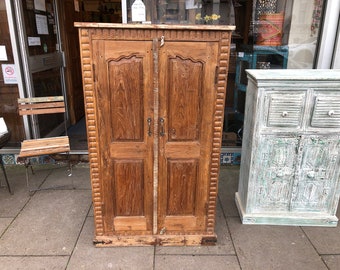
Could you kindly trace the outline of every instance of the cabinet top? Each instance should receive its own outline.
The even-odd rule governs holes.
[[[160,29],[169,30],[167,29],[175,30],[173,29],[182,30],[199,30],[204,31],[208,30],[223,31],[230,31],[235,30],[236,27],[232,25],[180,25],[172,24],[174,25],[164,24],[132,24],[110,23],[102,23],[76,22],[75,21],[74,26],[80,28],[106,28],[117,29],[121,28],[128,29],[153,29],[162,30]]]
[[[249,79],[259,82],[260,81],[296,81],[294,82],[301,81],[340,81],[340,69],[280,69],[270,70],[266,69],[266,70],[262,69],[262,70],[257,69],[257,70],[253,69],[253,70],[248,69],[246,70]]]

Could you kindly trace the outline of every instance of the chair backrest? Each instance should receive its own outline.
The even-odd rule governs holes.
[[[19,114],[22,115],[29,115],[46,114],[61,113],[65,113],[66,109],[65,108],[64,96],[49,96],[47,97],[41,97],[23,98],[19,98],[18,100],[18,104]]]

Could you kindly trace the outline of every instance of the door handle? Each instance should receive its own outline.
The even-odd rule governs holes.
[[[160,123],[160,134],[159,132],[160,136],[164,137],[163,136],[165,135],[164,128],[164,119],[162,118],[161,117],[159,121]]]
[[[148,136],[150,137],[152,135],[151,126],[152,119],[149,117],[148,119],[147,117],[148,131]]]

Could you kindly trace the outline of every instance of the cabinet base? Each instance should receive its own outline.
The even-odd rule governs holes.
[[[94,241],[93,241],[96,247],[124,246],[150,246],[154,245],[165,246],[211,246],[216,244],[217,240],[216,234],[210,234],[208,235],[134,235],[112,236],[97,236]]]
[[[289,212],[279,212],[257,213],[247,213],[244,209],[243,205],[238,192],[236,192],[235,196],[235,200],[242,223],[243,224],[251,224],[274,225],[297,226],[309,226],[332,227],[336,227],[338,223],[338,218],[334,215],[327,215],[326,213],[306,212],[293,213]]]

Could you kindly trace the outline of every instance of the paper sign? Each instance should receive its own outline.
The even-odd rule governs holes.
[[[34,0],[34,6],[36,10],[45,11],[46,11],[46,5],[45,0]]]
[[[28,37],[28,46],[41,46],[41,41],[40,37]]]
[[[6,47],[4,45],[0,45],[0,61],[8,61],[6,50]]]
[[[7,84],[17,84],[17,75],[15,69],[15,65],[13,64],[3,64],[2,67],[4,83]]]
[[[185,8],[188,9],[195,9],[200,8],[203,6],[200,4],[196,2],[198,1],[190,0],[185,0]]]
[[[47,16],[38,14],[36,14],[35,17],[36,17],[36,21],[37,33],[41,35],[47,35],[49,34],[48,29]]]
[[[137,22],[144,22],[146,19],[146,15],[145,6],[142,0],[136,0],[132,5],[131,7],[132,21]]]
[[[3,117],[0,117],[0,137],[3,133],[4,134],[8,133],[8,130],[5,122]]]

